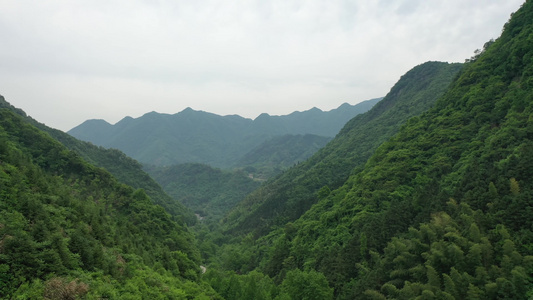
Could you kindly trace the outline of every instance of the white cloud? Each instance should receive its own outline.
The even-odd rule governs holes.
[[[354,1],[342,0],[320,1],[217,1],[213,0],[187,1],[23,1],[8,0],[3,2],[0,12],[0,33],[3,43],[0,53],[0,92],[12,103],[48,125],[66,130],[90,118],[103,118],[114,123],[126,115],[137,116],[153,110],[175,114],[187,106],[221,114],[237,113],[249,117],[256,117],[259,113],[284,114],[317,106],[323,109],[331,109],[345,102],[355,103],[366,99],[385,95],[400,76],[414,66],[429,60],[462,61],[491,38],[496,38],[510,14],[520,6],[522,0],[436,0],[420,1],[408,0]]]

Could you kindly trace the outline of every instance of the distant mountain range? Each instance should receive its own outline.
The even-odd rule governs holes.
[[[254,235],[260,235],[277,226],[281,226],[286,222],[296,220],[318,200],[322,190],[336,189],[342,185],[354,170],[362,168],[378,147],[392,136],[411,118],[427,111],[446,90],[462,68],[462,64],[451,64],[439,62],[427,62],[414,68],[402,76],[385,97],[370,110],[353,118],[346,124],[335,138],[306,161],[286,171],[249,195],[226,217],[225,222],[228,227],[228,232],[239,233],[252,231]]]
[[[77,138],[107,148],[116,148],[142,163],[161,166],[192,162],[202,163],[223,168],[233,167],[251,151],[261,144],[273,138],[289,134],[294,135],[303,135],[308,134],[325,137],[334,137],[347,121],[359,114],[366,112],[376,104],[381,98],[364,101],[354,106],[346,103],[335,109],[328,111],[323,111],[317,108],[282,116],[271,116],[265,113],[253,120],[236,115],[222,116],[188,108],[174,115],[151,112],[137,118],[127,117],[113,125],[103,120],[88,120],[67,132]]]
[[[533,264],[533,103],[533,0],[527,0],[504,26],[501,37],[487,42],[480,51],[463,65],[430,62],[417,66],[401,77],[384,99],[367,112],[350,120],[334,139],[310,158],[264,184],[245,198],[221,221],[222,235],[230,242],[219,256],[231,255],[231,262],[242,261],[230,267],[239,272],[249,270],[259,271],[279,282],[294,282],[292,276],[307,269],[322,273],[334,295],[314,299],[530,299],[533,294],[532,274]],[[316,275],[300,276],[301,282]],[[302,292],[291,299],[302,299]]]
[[[175,116],[150,114],[138,119],[127,118],[115,126],[102,122],[98,125],[147,153],[143,147],[173,145],[226,155],[236,148],[246,154],[243,144],[231,145],[233,141],[259,145],[235,162],[252,165],[240,170],[222,170],[195,163],[172,166],[143,166],[118,150],[96,146],[40,124],[0,97],[0,299],[452,299],[533,299],[533,71],[533,0],[527,0],[505,25],[499,38],[486,43],[481,51],[463,64],[428,62],[415,67],[402,76],[386,96],[370,110],[351,119],[333,139],[311,157],[264,183],[249,177],[248,170],[267,161],[286,164],[284,157],[298,158],[291,150],[311,148],[317,135],[291,134],[267,115],[262,117],[264,126],[249,119],[244,127],[239,116],[222,117],[189,109]],[[236,132],[248,132],[249,139],[229,135]],[[185,202],[198,216],[182,207]],[[251,128],[263,128],[261,134]],[[100,132],[104,140],[109,132]],[[142,168],[162,185],[157,184]]]
[[[51,128],[35,120],[29,116],[22,110],[15,107],[6,101],[4,97],[0,95],[0,109],[6,109],[23,118],[25,122],[48,134],[67,148],[80,156],[89,163],[107,170],[122,183],[137,189],[139,188],[144,190],[154,203],[163,206],[170,213],[174,216],[178,216],[180,221],[189,223],[190,224],[196,221],[195,215],[179,202],[174,200],[162,190],[161,186],[144,171],[141,164],[123,153],[115,149],[106,149],[99,147],[87,142],[81,141],[59,130]]]

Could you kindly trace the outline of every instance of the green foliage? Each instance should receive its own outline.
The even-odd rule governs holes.
[[[533,181],[533,59],[533,1],[528,0],[505,26],[501,38],[490,43],[456,75],[461,66],[438,63],[428,63],[417,67],[402,77],[386,98],[367,113],[353,119],[330,144],[307,161],[267,183],[247,198],[226,220],[228,236],[205,226],[197,231],[210,264],[202,276],[199,269],[200,256],[191,235],[161,207],[153,204],[148,192],[121,184],[107,172],[88,164],[80,157],[6,109],[0,110],[0,298],[74,297],[121,299],[192,299],[423,299],[526,299],[533,296]]]
[[[177,221],[181,223],[194,224],[196,219],[193,213],[188,210],[179,202],[174,200],[163,192],[162,188],[146,173],[142,169],[142,165],[119,150],[99,147],[87,142],[80,141],[61,131],[47,127],[47,126],[36,121],[29,117],[22,111],[12,106],[6,102],[4,98],[0,95],[0,107],[7,109],[22,117],[27,123],[31,124],[45,132],[81,157],[86,161],[96,166],[104,168],[112,174],[120,182],[137,189],[144,189],[154,203],[163,206],[173,217]]]
[[[247,173],[240,171],[225,171],[213,168],[206,165],[192,163],[165,167],[161,167],[151,166],[146,168],[147,172],[162,186],[165,192],[178,202],[182,203],[194,212],[207,221],[211,221],[218,222],[222,217],[226,213],[249,193],[258,187],[261,183],[250,178]]]
[[[264,142],[253,149],[241,158],[234,166],[245,169],[255,178],[266,179],[278,174],[287,169],[306,160],[317,151],[326,145],[332,138],[308,134],[303,135],[286,135],[274,137]]]
[[[533,220],[533,182],[533,103],[531,79],[533,67],[533,1],[526,1],[505,27],[501,37],[488,45],[478,57],[467,63],[447,88],[448,84],[442,85],[441,96],[429,110],[400,124],[398,119],[382,120],[388,127],[374,126],[393,132],[365,130],[354,126],[366,118],[377,117],[393,106],[397,115],[416,106],[403,106],[390,100],[410,92],[413,99],[428,93],[430,84],[416,85],[423,78],[430,82],[430,70],[437,71],[439,64],[430,64],[417,67],[403,77],[384,100],[367,113],[352,119],[334,140],[305,163],[290,170],[263,186],[247,198],[226,220],[229,234],[254,233],[258,238],[253,251],[259,269],[280,282],[293,270],[314,270],[324,275],[338,299],[351,299],[362,296],[372,299],[390,298],[395,299],[524,299],[532,294]],[[367,157],[350,151],[357,148],[347,137],[371,133],[376,144],[368,149]],[[451,74],[451,67],[440,71]],[[290,230],[283,230],[285,224],[290,224]],[[368,144],[362,137],[357,143]],[[331,191],[319,190],[326,185]],[[343,176],[335,177],[333,170]]]
[[[380,280],[388,282],[380,288],[385,296],[403,299],[418,297],[430,292],[437,297],[454,297],[454,299],[478,299],[482,298],[495,299],[503,296],[514,299],[524,299],[529,282],[527,269],[531,270],[530,262],[533,257],[524,257],[517,252],[504,227],[500,225],[481,234],[475,218],[485,217],[473,212],[467,204],[458,205],[454,202],[450,202],[452,217],[444,212],[433,215],[431,222],[420,226],[420,230],[412,229],[402,238],[393,240],[384,250],[384,255],[375,267],[385,274]],[[426,270],[426,277],[417,275],[414,270]],[[423,238],[428,231],[434,234],[431,239]],[[472,229],[477,234],[471,235]],[[393,285],[392,289],[385,287]]]
[[[246,198],[225,220],[230,233],[253,232],[258,235],[263,235],[272,227],[298,218],[317,201],[317,193],[325,184],[334,190],[342,185],[353,170],[362,167],[378,146],[392,136],[408,118],[418,115],[433,105],[439,96],[443,94],[450,82],[461,68],[461,64],[450,64],[435,62],[429,62],[414,68],[403,76],[384,99],[379,102],[369,111],[350,120],[335,138],[325,147],[319,151],[308,160],[290,169],[269,182]]]
[[[163,282],[169,281],[185,295],[199,295],[205,292],[211,293],[209,288],[199,286],[199,251],[195,248],[193,236],[160,206],[155,205],[143,190],[136,190],[120,183],[106,171],[88,164],[79,156],[32,125],[25,119],[4,108],[0,112],[0,298],[50,298],[72,299],[85,295],[92,295],[96,298],[102,297],[98,289],[107,281],[108,295],[120,295],[121,285],[125,282],[135,281],[144,276],[151,278],[161,276]],[[162,288],[159,292],[149,288],[131,293],[137,297],[152,293],[164,295],[167,290]],[[101,276],[95,279],[90,276],[94,271]],[[148,270],[146,275],[139,270]]]
[[[225,299],[241,299],[245,300],[248,299],[267,300],[274,299],[279,293],[278,289],[272,280],[267,276],[261,273],[254,271],[246,275],[238,275],[232,272],[224,272],[213,270],[208,270],[204,277],[204,278],[213,288],[217,293]]]
[[[324,275],[312,270],[308,272],[302,271],[298,269],[295,269],[288,272],[281,286],[281,293],[288,295],[292,299],[327,300],[333,298],[333,289],[328,286],[328,282]]]

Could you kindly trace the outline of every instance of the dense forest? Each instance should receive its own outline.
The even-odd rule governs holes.
[[[524,299],[533,295],[531,278],[533,268],[531,218],[532,203],[533,97],[533,1],[527,1],[505,26],[500,39],[486,43],[483,50],[467,62],[442,95],[429,110],[409,119],[394,135],[379,146],[362,166],[353,168],[347,180],[337,188],[324,184],[315,194],[314,204],[296,220],[290,206],[309,187],[297,184],[290,194],[282,184],[269,190],[268,184],[247,198],[248,207],[259,205],[264,209],[252,210],[252,217],[247,219],[245,210],[239,207],[228,220],[230,225],[226,232],[242,238],[227,250],[242,255],[234,266],[236,272],[254,270],[262,272],[283,286],[295,272],[307,277],[318,273],[333,291],[332,297],[339,299],[482,299]],[[366,114],[354,118],[324,150],[349,131],[352,124],[372,114],[372,110]],[[400,81],[380,104],[407,87]],[[308,173],[295,167],[291,178],[308,178]],[[263,222],[269,215],[272,223],[254,226],[258,215]],[[305,298],[303,288],[296,298]],[[321,156],[321,150],[309,162]],[[322,177],[328,177],[327,172],[321,172]],[[277,192],[280,198],[272,198]]]
[[[161,206],[155,205],[145,192],[120,183],[107,171],[87,163],[75,152],[71,151],[12,111],[2,107],[0,111],[0,176],[1,180],[0,225],[0,296],[4,298],[39,299],[43,297],[54,299],[73,299],[78,297],[135,299],[142,296],[151,298],[196,296],[214,294],[209,288],[203,287],[200,281],[200,254],[194,243],[194,238],[185,225],[174,220]]]
[[[153,202],[162,206],[175,218],[188,223],[194,223],[195,219],[194,215],[180,202],[173,199],[162,190],[161,186],[144,171],[142,165],[135,160],[127,156],[122,152],[115,149],[108,149],[93,145],[92,143],[79,140],[59,130],[53,129],[27,116],[25,112],[13,106],[5,101],[4,97],[0,95],[0,108],[5,108],[20,116],[28,123],[47,133],[66,147],[79,155],[86,161],[96,166],[104,168],[112,174],[120,182],[137,189],[143,189],[152,200]]]
[[[185,205],[196,214],[198,219],[215,222],[218,222],[225,214],[248,194],[260,186],[260,182],[249,177],[249,174],[241,170],[227,171],[213,168],[207,165],[195,163],[184,164],[166,167],[148,166],[146,168],[147,172],[161,185],[166,193]]]
[[[269,227],[282,225],[299,217],[313,204],[317,202],[320,194],[339,187],[348,177],[353,170],[362,167],[378,146],[394,134],[409,118],[420,114],[431,107],[443,93],[461,68],[462,64],[450,64],[438,62],[428,62],[410,70],[396,83],[389,93],[368,112],[357,116],[348,122],[335,139],[309,159],[275,178],[250,195],[227,216],[225,224],[229,232],[247,232],[252,231],[262,235]]]
[[[320,149],[324,147],[332,138],[310,134],[303,135],[287,135],[277,136],[267,140],[251,150],[235,163],[235,167],[246,171],[254,177],[260,179],[265,180],[270,178],[295,165],[305,161]]]
[[[308,159],[260,185],[241,170],[229,172],[197,164],[160,168],[145,167],[163,188],[142,170],[141,165],[117,150],[108,150],[78,141],[43,126],[0,99],[0,297],[10,299],[440,299],[528,299],[533,297],[533,80],[533,0],[527,0],[505,25],[499,38],[490,41],[463,64],[427,62],[408,71],[372,109],[351,119],[331,142]],[[183,203],[200,213],[206,203],[217,205],[213,217],[198,222]]]

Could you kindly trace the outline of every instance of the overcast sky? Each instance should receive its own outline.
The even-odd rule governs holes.
[[[454,62],[463,62],[487,41],[500,35],[502,27],[524,0],[330,0],[320,1],[262,0],[222,1],[90,0],[86,1],[58,0],[37,1],[15,0],[0,0],[0,93],[9,102],[49,126],[66,131],[89,119],[104,119],[112,124],[127,116],[138,117],[148,112],[176,113],[188,107],[224,115],[232,113],[255,119],[262,111],[276,116],[317,107],[323,110],[333,109],[345,102],[354,104],[367,99],[384,96],[400,76],[416,65],[431,60]]]

